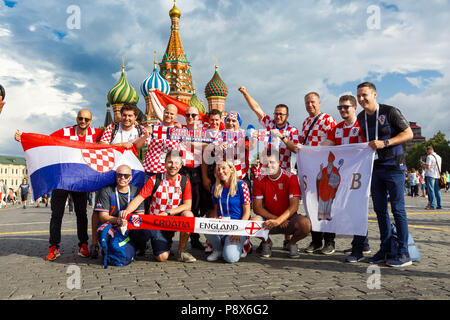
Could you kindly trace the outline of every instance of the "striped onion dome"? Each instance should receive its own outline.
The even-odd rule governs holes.
[[[194,93],[189,102],[189,106],[194,107],[200,112],[205,114],[207,113],[206,108],[203,104],[198,98],[195,93],[195,89],[194,92]]]
[[[125,76],[124,70],[125,66],[122,66],[122,73],[120,78],[116,85],[110,90],[107,96],[108,101],[111,105],[124,104],[124,103],[137,104],[139,100],[139,97],[137,92],[128,82]]]
[[[140,90],[144,97],[148,96],[148,93],[149,89],[156,89],[168,95],[170,92],[170,88],[169,84],[159,73],[156,67],[156,62],[153,71],[151,75],[145,79],[141,85]]]
[[[206,98],[214,96],[226,97],[228,93],[228,90],[226,85],[219,75],[217,71],[217,66],[215,66],[215,72],[212,78],[208,83],[205,88],[205,94]]]

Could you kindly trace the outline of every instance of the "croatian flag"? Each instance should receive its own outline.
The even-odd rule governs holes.
[[[131,167],[133,177],[130,183],[140,188],[144,185],[145,177],[144,168],[131,149],[121,147],[68,140],[68,139],[24,132],[21,137],[21,141],[25,156],[28,170],[35,200],[44,194],[56,189],[83,192],[91,192],[96,191],[108,185],[115,183],[115,171],[120,165],[125,164]]]

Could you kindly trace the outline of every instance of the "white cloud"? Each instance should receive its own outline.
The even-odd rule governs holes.
[[[47,65],[36,67],[36,62],[31,61],[27,64],[22,64],[16,61],[6,54],[0,54],[0,64],[2,67],[2,73],[0,77],[0,81],[7,91],[6,102],[1,115],[0,137],[0,150],[7,150],[15,154],[21,154],[19,145],[13,142],[13,136],[16,129],[20,129],[26,132],[35,132],[45,134],[49,134],[61,126],[60,120],[65,117],[70,116],[74,119],[77,111],[86,102],[79,93],[66,94],[62,91],[55,88],[54,86],[60,84],[56,73],[47,70],[51,68]]]

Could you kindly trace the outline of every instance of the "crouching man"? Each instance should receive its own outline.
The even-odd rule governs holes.
[[[148,214],[163,216],[171,216],[194,217],[193,213],[190,211],[192,200],[191,187],[189,179],[178,173],[182,166],[182,156],[179,151],[174,150],[167,152],[165,159],[166,172],[163,174],[157,174],[150,177],[142,189],[137,197],[132,200],[126,209],[120,212],[120,219],[126,219],[127,215],[135,211],[143,202],[146,198],[151,197],[150,208]],[[132,239],[136,245],[138,255],[142,255],[145,251],[147,241],[150,240],[154,255],[157,261],[164,262],[169,258],[173,235],[176,233],[172,231],[154,230],[135,230]],[[184,251],[189,238],[190,233],[181,231],[177,256],[177,260],[181,262],[193,262],[197,260],[190,254]]]
[[[297,242],[307,236],[311,231],[311,223],[308,217],[305,217],[296,213],[299,207],[300,191],[298,178],[293,174],[281,168],[278,153],[269,151],[263,153],[262,162],[263,164],[261,176],[255,180],[252,194],[254,201],[254,211],[257,216],[252,220],[265,220],[263,227],[270,230],[269,234],[276,234],[293,235],[287,246],[290,258],[299,258]],[[272,253],[272,243],[269,237],[267,240],[262,242],[259,250],[262,257],[270,257]]]

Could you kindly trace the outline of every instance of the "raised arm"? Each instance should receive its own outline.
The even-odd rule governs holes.
[[[242,86],[238,89],[240,93],[241,92],[247,102],[249,106],[252,110],[257,116],[259,121],[266,115],[260,106],[249,94],[244,86]]]

